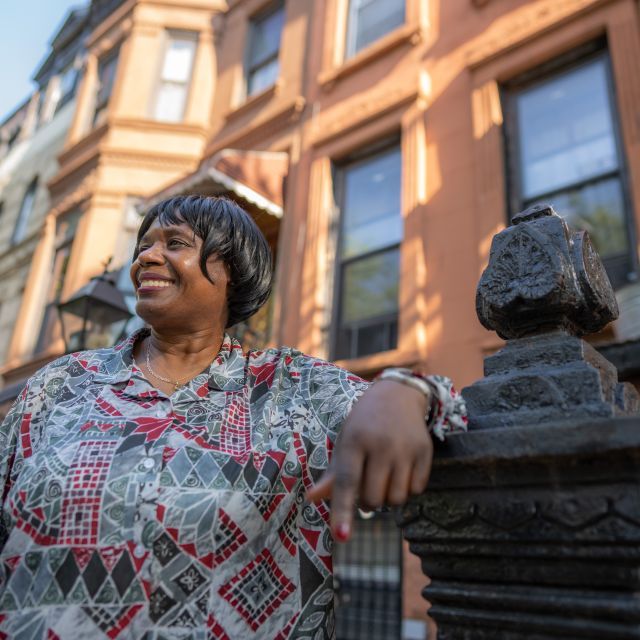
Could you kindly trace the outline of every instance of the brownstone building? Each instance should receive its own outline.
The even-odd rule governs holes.
[[[638,282],[638,230],[640,219],[640,15],[636,0],[177,0],[92,2],[95,23],[87,42],[88,53],[75,116],[57,174],[50,183],[54,220],[72,216],[78,232],[68,244],[68,266],[53,289],[62,299],[101,270],[101,262],[112,254],[123,265],[135,224],[133,203],[151,203],[167,195],[190,192],[231,195],[250,211],[267,234],[277,256],[277,281],[270,307],[250,327],[254,340],[294,345],[368,376],[388,365],[419,366],[451,376],[462,387],[482,375],[482,357],[500,347],[500,340],[482,329],[474,316],[475,286],[487,259],[491,238],[517,211],[542,200],[551,202],[574,226],[589,229],[619,295],[624,315],[597,339],[623,366],[628,380],[640,377],[640,286]],[[420,588],[424,581],[416,560],[404,552],[401,563],[398,533],[384,517],[363,515],[360,538],[337,558],[342,606],[339,637],[357,637],[358,619],[369,618],[371,638],[422,638],[426,634]],[[3,372],[7,385],[62,348],[54,323],[45,316],[52,339],[41,342],[39,354],[16,326]],[[38,300],[41,315],[58,300]],[[25,310],[35,309],[27,282]]]

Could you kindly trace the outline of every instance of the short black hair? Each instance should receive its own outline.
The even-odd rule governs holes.
[[[230,279],[227,301],[228,309],[227,328],[249,318],[265,304],[271,292],[273,273],[273,262],[271,250],[265,237],[251,216],[235,202],[223,197],[194,196],[173,197],[159,202],[146,213],[139,228],[133,260],[137,259],[141,239],[156,219],[163,226],[186,223],[203,242],[200,257],[200,267],[203,274],[210,280],[207,270],[207,259],[213,255],[219,257],[229,269]]]

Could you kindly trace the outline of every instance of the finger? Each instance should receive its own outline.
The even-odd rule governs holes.
[[[410,492],[413,466],[409,463],[402,462],[399,466],[394,467],[389,485],[386,501],[389,505],[398,506],[404,504],[407,500]]]
[[[334,475],[333,471],[326,470],[318,482],[306,492],[305,499],[310,502],[316,503],[324,500],[328,500],[331,496],[334,484]]]
[[[331,493],[331,525],[333,533],[336,539],[341,542],[347,541],[351,535],[353,514],[356,499],[362,476],[364,461],[364,456],[359,452],[354,452],[349,455],[345,455],[334,458],[333,479],[333,489]]]
[[[427,451],[422,455],[418,457],[414,463],[411,478],[411,494],[420,494],[426,489],[430,474],[432,465],[433,451],[432,447],[429,447]]]
[[[367,460],[361,486],[360,495],[362,502],[370,508],[376,508],[383,505],[388,492],[389,483],[391,476],[391,467],[385,460],[371,456]]]

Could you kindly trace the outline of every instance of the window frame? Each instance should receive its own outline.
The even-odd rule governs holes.
[[[60,317],[57,310],[57,306],[61,301],[78,226],[84,213],[81,209],[73,209],[61,215],[56,219],[56,235],[51,265],[50,280],[47,288],[46,301],[34,353],[44,352],[50,344],[50,339],[54,337],[56,325],[60,325]]]
[[[74,60],[61,70],[59,74],[59,86],[58,90],[60,93],[53,111],[52,117],[56,115],[60,110],[74,98],[79,84],[80,74],[80,70]],[[73,72],[73,81],[70,87],[66,92],[62,93],[63,85],[63,79]]]
[[[400,266],[398,274],[398,295],[400,292],[401,254],[404,237],[404,220],[401,201],[399,207],[399,211],[403,232],[399,242],[380,247],[345,259],[342,255],[344,244],[344,234],[343,230],[344,216],[345,181],[347,170],[365,163],[394,149],[398,149],[400,164],[400,198],[402,198],[402,180],[403,160],[401,135],[395,135],[366,146],[344,158],[333,162],[331,170],[332,176],[334,205],[336,213],[333,224],[336,236],[334,265],[332,306],[329,339],[330,360],[350,360],[370,357],[376,354],[398,349],[400,305],[398,301],[396,312],[376,316],[351,324],[358,325],[358,331],[372,325],[384,323],[385,338],[387,345],[384,350],[360,355],[357,351],[357,331],[351,338],[349,355],[342,356],[338,352],[338,342],[341,330],[346,329],[347,325],[341,325],[340,320],[343,309],[342,298],[345,266],[379,255],[395,251],[399,253]],[[391,342],[394,322],[396,337],[395,343]]]
[[[504,123],[502,130],[504,153],[507,225],[511,223],[512,217],[535,201],[549,200],[556,196],[612,178],[618,178],[621,188],[625,228],[627,235],[627,249],[625,254],[616,254],[602,259],[615,289],[633,280],[638,270],[638,257],[635,250],[636,234],[627,165],[620,125],[620,117],[611,59],[606,40],[598,39],[559,56],[502,84],[500,88],[501,102],[504,107]],[[589,65],[597,61],[603,61],[606,73],[606,93],[611,114],[612,134],[616,150],[617,168],[541,193],[529,199],[524,197],[520,162],[521,150],[516,102],[519,94],[528,89],[535,87]]]
[[[406,0],[401,0],[404,16],[401,23],[392,27],[381,36],[359,48],[356,48],[358,31],[358,25],[354,23],[357,17],[360,4],[365,0],[347,0],[347,5],[346,10],[347,12],[345,30],[344,55],[344,62],[356,56],[361,52],[372,46],[382,38],[407,24],[407,11]]]
[[[113,92],[117,77],[119,65],[120,51],[120,46],[118,45],[101,56],[97,62],[97,66],[95,94],[92,118],[92,129],[105,124],[106,118],[102,122],[98,122],[98,117],[103,113],[107,113]],[[99,100],[102,89],[100,77],[100,70],[112,62],[116,65],[111,80],[108,94],[105,99]]]
[[[282,35],[286,21],[286,7],[285,0],[277,0],[271,2],[249,17],[247,45],[245,49],[244,74],[244,95],[245,99],[250,99],[260,94],[264,91],[268,91],[270,87],[275,86],[280,78],[280,55],[282,47]],[[276,53],[256,64],[252,63],[252,44],[255,32],[260,22],[262,22],[279,11],[283,11],[283,28],[280,33],[280,38]],[[258,71],[273,62],[275,60],[278,64],[278,73],[274,82],[268,87],[254,91],[251,90],[251,83],[253,75]]]
[[[150,118],[157,122],[170,123],[176,124],[184,122],[190,100],[193,83],[193,78],[199,43],[199,32],[195,31],[172,29],[167,29],[164,34],[164,42],[158,70],[156,77],[155,86],[150,112]],[[163,71],[167,55],[173,41],[190,41],[194,44],[189,68],[187,81],[183,83],[163,79]],[[167,85],[174,86],[181,86],[184,90],[184,103],[182,108],[182,112],[179,119],[173,120],[161,118],[157,115],[158,102],[162,88]]]
[[[11,237],[10,245],[14,246],[20,243],[25,238],[28,227],[28,223],[35,206],[39,184],[39,176],[35,176],[29,183],[24,193]],[[26,206],[29,197],[30,198],[28,207]]]

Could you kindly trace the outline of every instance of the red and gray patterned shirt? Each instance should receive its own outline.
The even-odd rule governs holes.
[[[0,556],[0,638],[56,639],[141,638],[239,639],[330,638],[334,637],[330,518],[326,504],[308,505],[302,496],[326,468],[335,438],[355,399],[368,387],[365,381],[328,363],[286,348],[244,353],[238,343],[226,336],[219,354],[209,369],[168,397],[147,381],[133,359],[133,345],[144,329],[113,348],[68,355],[44,367],[28,383],[0,429],[0,480],[3,486],[2,549]]]

